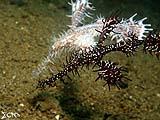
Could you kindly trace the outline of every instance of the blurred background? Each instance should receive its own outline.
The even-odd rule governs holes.
[[[156,59],[156,57],[148,54],[144,54],[141,48],[133,57],[127,57],[123,54],[119,53],[114,53],[107,55],[104,59],[119,63],[120,65],[125,66],[129,69],[128,78],[132,79],[132,81],[127,83],[126,88],[119,90],[113,86],[110,92],[107,87],[103,87],[104,81],[100,81],[95,82],[96,76],[92,69],[89,70],[85,69],[80,71],[81,77],[70,75],[73,79],[73,81],[67,80],[68,84],[66,85],[60,82],[57,83],[57,86],[43,91],[36,89],[36,82],[46,76],[50,77],[51,73],[37,77],[33,76],[32,72],[48,53],[49,47],[52,45],[51,40],[53,35],[57,36],[63,31],[69,28],[65,25],[70,25],[70,19],[65,16],[71,13],[71,6],[68,5],[69,0],[0,0],[0,118],[2,116],[1,112],[16,112],[21,115],[16,119],[25,120],[102,120],[159,120],[160,116],[160,61]],[[136,20],[146,17],[148,18],[146,22],[152,24],[153,29],[160,30],[160,5],[158,0],[98,0],[89,0],[96,9],[93,13],[93,17],[100,16],[108,16],[120,10],[120,17],[128,18],[137,12]],[[57,61],[57,67],[61,67],[66,56],[61,56]],[[87,22],[91,22],[91,20],[87,20]]]

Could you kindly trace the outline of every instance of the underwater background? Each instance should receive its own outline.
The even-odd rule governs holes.
[[[67,80],[68,84],[66,85],[60,82],[57,83],[57,86],[43,91],[35,89],[37,81],[52,75],[49,73],[38,77],[33,75],[33,71],[48,53],[49,48],[52,44],[51,41],[53,34],[57,36],[63,31],[68,29],[67,27],[70,23],[70,19],[65,16],[71,13],[71,7],[66,3],[70,0],[0,0],[0,118],[2,118],[4,112],[8,113],[15,112],[21,115],[15,119],[13,115],[10,119],[25,120],[160,120],[160,61],[154,56],[148,54],[144,54],[142,50],[136,53],[135,56],[127,57],[123,54],[117,53],[108,54],[104,59],[107,60],[111,60],[129,68],[129,73],[126,75],[132,80],[125,89],[118,90],[116,87],[112,87],[110,92],[107,87],[103,87],[104,83],[103,81],[99,81],[95,82],[96,76],[92,69],[85,69],[80,71],[80,76],[69,75],[74,79],[71,81]],[[121,12],[120,17],[127,18],[138,12],[137,20],[146,17],[148,18],[146,22],[152,24],[153,28],[160,30],[160,2],[155,0],[90,0],[93,4],[96,10],[92,12],[95,19],[97,15],[108,16],[117,11],[117,10]],[[62,55],[57,60],[57,68],[61,68],[66,56]]]

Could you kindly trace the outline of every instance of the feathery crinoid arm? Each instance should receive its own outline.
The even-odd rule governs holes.
[[[120,50],[118,49],[124,46],[124,44],[118,43],[102,46],[104,45],[98,45],[99,43],[95,46],[90,46],[89,48],[77,50],[78,51],[73,52],[69,58],[69,59],[70,60],[66,59],[66,63],[63,68],[63,70],[49,78],[44,80],[39,81],[38,84],[37,88],[45,88],[47,86],[53,86],[57,80],[59,80],[64,81],[65,77],[71,78],[68,75],[70,72],[79,74],[78,71],[79,68],[84,66],[89,67],[91,65],[100,65],[102,59],[104,55],[108,54],[110,52]],[[116,22],[112,22],[108,24],[106,29],[103,27],[105,29],[101,34],[99,38],[100,39],[106,39],[106,36],[104,36],[113,30],[111,29],[115,23]],[[108,68],[109,71],[115,70]],[[118,76],[114,76],[113,79],[116,79],[116,77]],[[121,73],[121,70],[117,69],[120,73]],[[105,22],[104,23],[104,27],[105,25],[106,26]],[[112,80],[112,78],[108,79],[111,80]],[[112,66],[113,68],[115,67],[113,66]],[[119,78],[120,80],[121,78],[121,77]],[[111,83],[113,82],[108,82]],[[113,73],[112,71],[111,73]],[[118,79],[117,77],[117,81]]]
[[[91,2],[90,4],[89,0],[77,0],[74,2],[71,0],[72,1],[68,4],[72,6],[72,15],[68,15],[68,17],[71,17],[72,24],[68,26],[71,28],[74,28],[79,27],[80,24],[82,24],[82,20],[83,21],[85,17],[89,17],[92,18],[90,15],[89,9],[90,10],[94,10],[93,6],[92,8],[91,6]]]
[[[160,35],[158,34],[152,35],[154,34],[149,33],[146,38],[145,34],[143,33],[147,33],[152,29],[148,28],[149,29],[145,28],[146,24],[142,25],[143,20],[133,23],[132,18],[130,18],[130,23],[125,23],[126,25],[130,25],[131,23],[131,26],[126,26],[126,30],[124,26],[122,29],[121,27],[124,22],[120,23],[122,22],[116,17],[112,16],[112,17],[104,19],[102,22],[103,24],[101,31],[97,30],[100,34],[98,43],[94,46],[90,46],[90,47],[84,49],[80,49],[73,52],[69,58],[70,59],[66,59],[66,64],[64,64],[63,70],[54,75],[47,79],[38,81],[38,85],[37,88],[45,88],[48,86],[54,86],[55,82],[58,80],[65,81],[65,77],[68,77],[70,80],[69,74],[70,72],[79,74],[78,70],[84,66],[88,67],[91,65],[99,67],[99,69],[95,71],[98,72],[98,76],[96,80],[96,82],[99,78],[107,82],[106,83],[105,85],[108,84],[109,90],[111,85],[116,85],[119,89],[123,83],[123,79],[125,79],[130,80],[122,74],[122,72],[127,70],[122,68],[124,67],[117,67],[115,63],[108,61],[103,61],[102,58],[107,54],[111,52],[118,51],[125,53],[128,56],[132,55],[137,49],[140,45],[144,45],[144,49],[145,51],[149,51],[151,53],[155,53],[158,58],[160,51]],[[113,33],[118,36],[114,37],[117,39],[116,42],[106,46],[104,41],[110,37],[111,33]],[[121,31],[119,31],[120,29],[121,28]]]
[[[119,89],[125,86],[124,81],[125,80],[131,80],[129,79],[122,73],[127,72],[129,71],[124,67],[121,67],[117,66],[117,64],[110,61],[107,61],[101,60],[98,64],[99,69],[98,70],[94,70],[94,72],[98,72],[98,75],[95,81],[99,80],[100,79],[105,81],[106,83],[103,85],[106,86],[107,84],[110,91],[110,87],[113,85],[114,85]]]
[[[143,48],[145,53],[147,53],[147,50],[152,56],[152,53],[153,55],[154,53],[159,60],[160,50],[160,33],[158,33],[150,32],[146,38],[144,42],[144,48]]]

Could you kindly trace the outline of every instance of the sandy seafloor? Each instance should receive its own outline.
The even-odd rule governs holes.
[[[44,77],[35,77],[32,72],[42,60],[48,54],[49,46],[51,46],[51,37],[53,34],[57,35],[62,31],[67,29],[66,25],[70,23],[70,19],[65,16],[71,12],[66,0],[24,0],[24,3],[19,0],[0,0],[0,118],[2,118],[4,112],[7,114],[14,113],[18,113],[20,116],[16,118],[14,116],[10,116],[9,120],[55,120],[59,118],[61,120],[160,120],[160,60],[158,61],[155,57],[148,54],[143,54],[141,48],[134,56],[127,58],[124,54],[118,53],[108,54],[104,59],[108,59],[117,62],[121,65],[126,66],[129,70],[128,77],[132,80],[125,89],[118,90],[116,87],[112,87],[110,92],[107,87],[103,87],[104,81],[98,80],[100,81],[95,82],[96,74],[90,70],[85,69],[80,71],[80,77],[71,75],[73,81],[65,80],[69,83],[65,85],[59,81],[56,87],[50,88],[44,91],[34,89],[38,80]],[[158,1],[144,0],[139,1],[137,0],[114,0],[109,2],[109,0],[92,0],[94,6],[98,9],[92,13],[98,15],[100,14],[106,16],[117,10],[122,11],[120,16],[129,17],[136,13],[138,13],[137,19],[147,16],[148,18],[147,23],[151,23],[153,27],[160,30],[160,10]],[[61,67],[61,62],[58,61],[63,61],[65,57],[61,56],[57,61],[57,66]],[[49,77],[51,75],[45,75]]]

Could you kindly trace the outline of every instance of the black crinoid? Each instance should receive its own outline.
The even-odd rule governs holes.
[[[154,53],[159,60],[160,50],[160,33],[156,33],[150,32],[146,38],[146,40],[144,42],[144,52],[147,53],[147,50],[152,56]]]
[[[79,74],[78,70],[84,66],[90,67],[88,66],[92,65],[98,67],[98,69],[93,71],[98,73],[96,80],[96,81],[99,79],[103,80],[107,83],[104,85],[108,85],[109,89],[113,85],[118,86],[116,87],[121,88],[121,85],[125,79],[129,80],[123,73],[127,71],[126,68],[119,66],[116,64],[110,61],[105,61],[101,59],[107,54],[111,52],[117,51],[122,52],[129,56],[133,55],[134,53],[140,45],[144,45],[144,51],[149,51],[150,53],[154,53],[158,58],[158,56],[160,52],[160,35],[158,34],[149,33],[147,37],[146,37],[142,40],[140,40],[137,34],[130,30],[123,35],[126,35],[122,37],[124,40],[107,45],[105,44],[105,40],[108,39],[109,35],[114,33],[115,37],[122,33],[119,32],[119,28],[116,27],[119,25],[121,30],[122,28],[123,30],[123,25],[121,25],[122,23],[126,25],[130,25],[130,24],[126,23],[122,20],[120,20],[117,16],[113,16],[102,20],[103,26],[102,30],[100,31],[96,31],[100,33],[99,37],[99,41],[98,41],[96,46],[92,46],[88,48],[84,49],[80,49],[74,52],[70,55],[69,59],[66,60],[66,64],[64,64],[63,70],[54,75],[47,79],[38,81],[38,84],[37,88],[46,88],[47,86],[51,87],[54,86],[56,81],[60,80],[64,82],[64,78],[67,77],[71,79],[68,74],[69,73],[71,72]],[[132,16],[129,20],[133,22],[133,18]],[[139,24],[141,25],[142,23],[140,20]],[[135,23],[136,25],[139,23]]]

